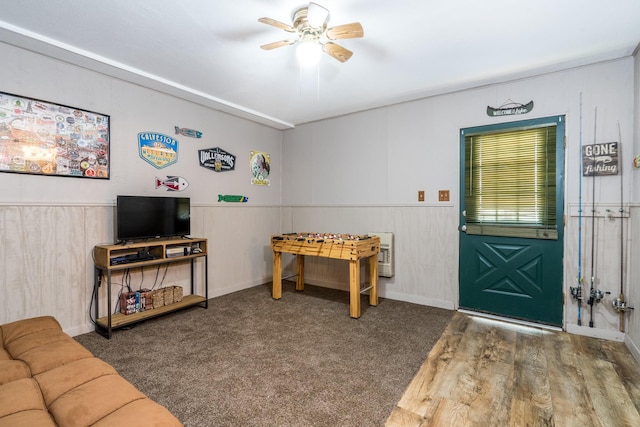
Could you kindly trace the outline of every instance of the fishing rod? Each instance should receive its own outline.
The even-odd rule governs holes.
[[[578,306],[578,315],[577,322],[578,326],[582,325],[581,313],[582,291],[583,278],[582,273],[582,211],[583,207],[582,202],[582,185],[583,177],[582,154],[583,139],[582,138],[583,120],[582,91],[580,94],[580,129],[579,170],[580,177],[579,178],[579,187],[578,228],[578,285],[576,295]]]
[[[605,293],[608,294],[611,292],[604,292],[595,288],[595,253],[596,231],[595,221],[596,217],[595,187],[595,183],[597,174],[596,167],[596,151],[597,111],[597,107],[595,108],[594,123],[594,141],[592,153],[592,168],[591,175],[593,179],[592,182],[592,211],[591,260],[591,280],[588,304],[590,307],[590,316],[589,327],[593,328],[594,324],[593,319],[594,314],[593,309],[594,303],[599,303],[604,297]]]
[[[620,216],[620,290],[619,297],[613,301],[614,308],[619,314],[619,331],[624,333],[625,325],[624,313],[628,310],[634,309],[632,307],[628,307],[625,301],[624,290],[624,222],[623,183],[623,178],[621,168],[622,161],[621,152],[622,139],[621,135],[620,124],[618,121],[619,144],[618,147],[618,172],[620,175],[620,206],[619,210]]]
[[[593,311],[595,288],[594,284],[595,280],[595,218],[596,214],[595,203],[595,179],[596,173],[595,169],[596,157],[594,152],[592,150],[592,169],[591,174],[592,178],[592,212],[591,257],[591,276],[590,291],[588,303],[590,307],[590,314],[589,327],[593,328],[594,324],[593,319]],[[594,149],[596,142],[597,116],[597,107],[595,107],[594,120]]]

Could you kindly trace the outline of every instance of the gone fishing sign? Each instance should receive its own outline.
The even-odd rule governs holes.
[[[619,170],[618,142],[608,142],[599,144],[585,145],[582,148],[582,172],[583,176],[598,176],[617,175]]]

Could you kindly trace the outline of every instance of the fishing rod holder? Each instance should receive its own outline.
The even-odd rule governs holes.
[[[634,308],[627,305],[627,303],[620,298],[617,298],[612,301],[613,306],[617,313],[618,312],[625,312],[631,310],[635,309]]]

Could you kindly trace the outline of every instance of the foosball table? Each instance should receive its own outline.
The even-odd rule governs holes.
[[[272,297],[279,300],[282,296],[282,253],[296,254],[297,270],[296,290],[300,291],[304,290],[304,262],[305,256],[314,256],[345,260],[349,261],[350,287],[350,317],[359,318],[361,314],[360,299],[361,292],[369,291],[369,304],[375,307],[378,303],[378,255],[380,251],[380,240],[379,236],[317,233],[287,233],[271,237],[271,246],[273,253],[273,268]],[[368,259],[370,281],[369,286],[361,289],[360,280],[360,271],[361,261]]]

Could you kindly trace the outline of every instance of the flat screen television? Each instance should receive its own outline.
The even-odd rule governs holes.
[[[162,197],[117,195],[116,208],[116,241],[121,242],[157,238],[165,238],[179,236],[186,236],[190,234],[190,198],[184,197]]]

